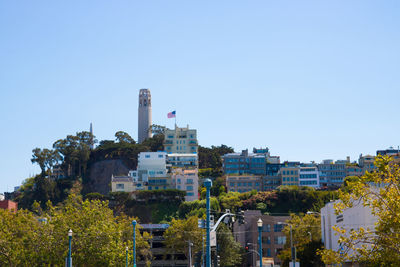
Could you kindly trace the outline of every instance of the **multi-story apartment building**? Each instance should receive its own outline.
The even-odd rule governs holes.
[[[299,185],[300,166],[300,162],[284,162],[282,167],[280,169],[281,185]]]
[[[189,262],[187,258],[184,254],[176,253],[172,253],[166,249],[163,235],[165,231],[169,228],[170,224],[141,224],[139,229],[141,233],[145,232],[149,233],[151,237],[148,241],[150,246],[150,250],[152,254],[151,266],[158,267],[187,267]],[[142,267],[148,266],[144,260],[139,258],[137,266]]]
[[[140,152],[138,158],[138,165],[136,171],[130,171],[129,173],[132,177],[134,182],[147,183],[150,177],[155,177],[160,178],[167,177],[166,156],[167,154],[164,152]]]
[[[277,187],[281,185],[281,178],[279,174],[279,171],[282,165],[283,164],[277,163],[267,163],[266,166],[266,173],[264,177],[263,175],[263,191],[272,190],[276,189]]]
[[[303,164],[300,166],[299,173],[299,185],[302,186],[307,186],[315,188],[319,188],[320,186],[320,181],[319,172],[317,166],[313,164]]]
[[[333,160],[324,160],[322,163],[318,164],[318,169],[320,172],[320,182],[321,186],[341,186],[346,176],[346,167],[350,162],[350,158],[346,159],[348,160],[338,160],[334,162]]]
[[[362,153],[359,158],[359,165],[362,169],[364,174],[366,171],[370,172],[374,171],[376,168],[374,164],[375,160],[375,157],[371,155],[367,155],[363,156]]]
[[[259,149],[254,148],[253,151],[255,153],[249,153],[248,149],[244,150],[240,153],[231,153],[227,154],[222,157],[223,161],[223,165],[224,173],[228,175],[231,174],[241,175],[242,174],[266,175],[267,171],[267,164],[279,164],[280,160],[278,156],[270,156],[269,148]]]
[[[167,167],[171,167],[190,168],[197,168],[198,164],[198,155],[196,154],[188,154],[174,153],[172,154],[167,154],[167,160],[166,158],[167,163]]]
[[[179,190],[186,191],[185,201],[189,201],[198,200],[198,169],[189,169],[175,168],[171,169],[171,187]]]
[[[400,148],[394,149],[396,148],[391,147],[385,150],[379,150],[375,153],[378,155],[382,155],[395,156],[400,154]]]
[[[283,248],[286,241],[286,237],[282,231],[285,225],[285,222],[291,218],[288,216],[276,216],[262,215],[259,210],[248,210],[244,212],[244,218],[245,224],[240,225],[236,222],[233,228],[234,239],[244,247],[249,247],[250,251],[246,256],[246,266],[258,266],[259,255],[257,254],[258,250],[258,229],[257,222],[260,217],[263,222],[262,235],[262,241],[263,261],[271,262],[275,266],[281,266],[281,261],[278,256],[279,253]]]
[[[262,177],[260,176],[246,175],[241,175],[239,176],[227,176],[226,179],[226,184],[228,192],[240,192],[240,193],[252,191],[253,190],[262,191]]]
[[[198,153],[198,149],[197,132],[195,129],[189,129],[189,125],[185,128],[180,128],[175,125],[175,129],[166,129],[165,133],[164,146],[165,151],[169,154],[173,153],[188,154]]]

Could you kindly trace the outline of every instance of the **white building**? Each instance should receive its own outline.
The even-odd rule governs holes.
[[[362,227],[371,231],[374,231],[375,227],[375,223],[377,222],[377,217],[373,216],[370,208],[362,205],[362,203],[356,204],[351,208],[345,209],[342,214],[336,215],[335,213],[334,204],[339,201],[335,201],[327,204],[321,210],[321,227],[322,241],[326,249],[330,249],[339,252],[343,249],[338,242],[340,235],[332,227],[334,226],[343,228],[347,230],[347,235],[349,234],[349,230],[352,229],[356,230]],[[357,245],[361,248],[361,245],[369,245],[367,244],[361,243]],[[353,254],[353,251],[349,251],[349,254]]]
[[[300,167],[299,184],[301,186],[307,186],[315,188],[319,188],[320,186],[320,177],[318,168],[316,166],[309,164],[311,165],[305,165]]]
[[[171,178],[172,188],[178,189],[179,190],[186,191],[185,201],[189,201],[198,200],[198,170],[196,169],[191,169],[193,170],[178,168],[174,168],[173,170],[172,168]]]
[[[137,171],[129,171],[129,176],[131,176],[136,183],[147,183],[150,177],[167,177],[166,158],[166,152],[139,152]]]
[[[165,134],[164,147],[165,151],[169,154],[171,153],[190,154],[196,153],[197,155],[198,149],[197,134],[197,130],[193,129],[189,129],[189,125],[185,128],[180,128],[175,125],[175,129],[166,129]]]

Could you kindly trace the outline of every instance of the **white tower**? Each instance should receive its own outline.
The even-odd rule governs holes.
[[[151,137],[150,127],[152,123],[151,97],[150,90],[148,89],[140,89],[139,96],[138,120],[138,142],[141,143],[146,139]]]

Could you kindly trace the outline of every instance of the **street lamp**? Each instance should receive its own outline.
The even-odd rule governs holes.
[[[67,267],[72,267],[71,249],[72,233],[73,233],[71,229],[68,232],[69,243],[69,247],[67,261]]]
[[[259,233],[259,251],[260,263],[260,267],[262,267],[262,229],[263,223],[260,217],[257,222],[258,229]]]
[[[188,242],[189,248],[189,267],[192,267],[192,255],[191,248],[193,245],[194,244],[189,241]]]
[[[126,247],[126,267],[128,267],[128,259],[129,249],[130,248]]]
[[[210,238],[210,190],[212,186],[212,182],[211,179],[206,179],[204,182],[204,184],[206,188],[206,267],[211,267],[211,257]]]
[[[136,220],[134,220],[132,221],[133,229],[133,267],[136,267],[136,224],[137,224]]]

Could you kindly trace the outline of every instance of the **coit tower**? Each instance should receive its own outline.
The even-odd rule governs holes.
[[[151,137],[151,134],[150,127],[152,123],[152,119],[151,98],[151,94],[149,89],[140,89],[139,96],[138,120],[138,142],[141,143],[146,139]]]

